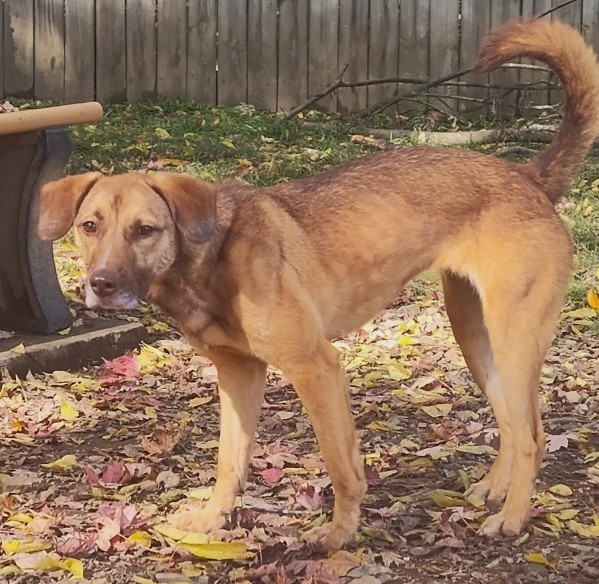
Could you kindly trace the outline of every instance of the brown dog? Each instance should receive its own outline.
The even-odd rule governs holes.
[[[501,439],[500,452],[488,475],[471,490],[491,502],[505,502],[500,512],[487,518],[480,530],[486,535],[517,534],[526,523],[531,495],[545,446],[537,393],[541,367],[552,336],[571,269],[572,247],[568,231],[554,210],[554,203],[565,192],[599,130],[599,75],[594,54],[574,29],[558,22],[533,21],[506,25],[491,35],[482,50],[477,67],[484,72],[519,56],[536,57],[554,68],[563,82],[567,96],[564,125],[547,151],[523,166],[465,150],[434,148],[405,149],[364,157],[314,177],[260,189],[232,181],[210,185],[186,176],[162,173],[104,177],[97,172],[70,177],[46,185],[42,192],[40,235],[48,240],[62,237],[72,224],[88,272],[86,301],[89,306],[127,308],[146,298],[172,317],[195,348],[212,359],[218,371],[222,413],[217,482],[211,499],[203,509],[186,509],[177,514],[179,526],[201,532],[222,527],[246,478],[249,457],[263,396],[267,362],[279,368],[291,380],[312,421],[336,494],[332,521],[307,533],[307,540],[322,550],[342,547],[357,530],[360,503],[365,491],[363,468],[349,406],[347,385],[338,354],[328,341],[357,328],[390,303],[412,277],[427,268],[441,269],[447,309],[453,329],[475,381],[486,392],[497,418]]]

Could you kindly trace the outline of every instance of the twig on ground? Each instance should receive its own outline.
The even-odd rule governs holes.
[[[528,148],[521,146],[508,146],[497,149],[492,155],[500,157],[510,155],[519,155],[534,156],[540,153],[540,151],[535,149]]]

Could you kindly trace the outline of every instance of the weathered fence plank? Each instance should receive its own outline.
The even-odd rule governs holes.
[[[572,25],[579,30],[581,30],[582,24],[582,6],[580,0],[571,4],[559,8],[551,14],[552,21],[558,19],[566,22]],[[564,99],[564,94],[563,90],[559,89],[557,90],[550,90],[548,100],[550,104],[562,103]],[[556,0],[553,0],[552,5],[556,7],[563,4],[563,0],[560,2]],[[557,82],[556,76],[552,74],[550,78],[553,82]]]
[[[66,102],[92,101],[95,96],[95,81],[94,77],[95,61],[95,43],[91,41],[94,37],[95,31],[94,3],[84,0],[65,0],[65,32],[64,65],[65,72],[64,83],[64,98]]]
[[[188,46],[187,69],[187,99],[194,100],[210,104],[217,104],[217,0],[190,0],[188,11]]]
[[[221,0],[218,5],[218,102],[229,105],[236,105],[247,100],[247,0],[229,0],[225,3]]]
[[[509,89],[501,90],[495,90],[494,93],[500,98],[493,106],[492,110],[507,115],[513,115],[516,111],[518,103],[518,94],[516,90],[510,90],[509,87],[519,84],[520,75],[518,69],[500,69],[490,73],[490,83],[499,84]],[[519,18],[521,10],[520,0],[492,0],[491,13],[491,28],[495,28],[505,23]]]
[[[368,62],[368,78],[372,79],[398,76],[399,42],[399,0],[370,0],[370,21]],[[397,84],[371,85],[367,90],[368,105],[379,103],[393,95],[398,89]]]
[[[460,68],[464,69],[473,66],[476,61],[482,40],[489,30],[491,23],[491,0],[462,0],[460,56]],[[471,86],[460,86],[458,93],[462,100],[458,102],[460,111],[475,111],[481,114],[486,114],[487,106],[478,102],[469,100],[487,100],[489,93],[489,89],[485,87]],[[461,82],[483,85],[489,83],[489,74],[472,73],[461,78]]]
[[[308,92],[307,68],[308,60],[308,0],[281,0],[279,7],[279,35],[278,60],[279,64],[278,75],[278,109],[288,111],[306,99]]]
[[[547,18],[565,20],[582,29],[587,39],[599,50],[599,0],[580,0],[564,7],[561,0],[219,0],[0,0],[0,30],[3,34],[0,67],[0,93],[7,96],[48,98],[60,101],[80,101],[95,98],[105,101],[175,98],[234,105],[247,101],[265,110],[290,109],[334,83],[346,66],[344,80],[363,80],[399,75],[430,80],[472,65],[486,31],[514,18],[529,17],[557,6],[561,8]],[[512,68],[493,72],[490,76],[473,74],[414,99],[404,99],[398,105],[399,111],[421,110],[428,105],[456,112],[485,111],[484,99],[494,98],[488,111],[506,114],[538,113],[546,105],[564,99],[561,91],[548,89],[549,78],[544,72]],[[350,112],[385,102],[399,93],[408,92],[419,86],[393,83],[341,90],[316,104],[328,111]],[[510,92],[509,85],[531,84]],[[487,88],[486,81],[507,89]]]
[[[277,107],[277,14],[278,4],[277,0],[255,0],[248,5],[248,102],[261,110],[275,111]]]
[[[318,95],[339,77],[338,54],[339,0],[310,0],[309,11],[309,44],[308,67],[308,92],[310,96]],[[319,101],[317,107],[329,111],[336,111],[337,99],[336,94],[331,94]]]
[[[157,69],[156,4],[156,0],[127,0],[126,8],[128,16],[126,26],[127,97],[129,101],[156,99]]]
[[[64,41],[65,32],[64,13],[65,8],[64,0],[35,0],[34,8],[35,12],[34,27],[34,46],[43,47],[43,50],[35,50],[35,74],[34,83],[36,98],[57,101],[64,101],[65,64]]]
[[[368,39],[369,3],[365,0],[346,0],[340,3],[339,20],[339,45],[338,52],[339,66],[342,70],[348,64],[345,76],[345,80],[366,80],[368,76],[368,53],[361,48],[361,44],[366,44]],[[362,110],[367,106],[367,87],[344,89],[338,92],[338,111],[343,113]]]
[[[187,71],[187,21],[186,0],[162,0],[157,3],[157,95],[159,99],[176,99],[186,95]]]
[[[459,70],[459,22],[460,0],[445,0],[442,2],[438,2],[431,8],[430,21],[431,36],[429,46],[430,55],[435,54],[435,59],[430,59],[429,74],[432,80]],[[437,98],[429,97],[429,103],[446,111],[451,111],[455,110],[456,101],[450,97],[458,94],[457,87],[439,87],[434,90],[434,94],[441,96]]]
[[[425,79],[429,78],[429,32],[430,4],[421,0],[401,0],[400,22],[399,72],[402,76]],[[423,110],[423,106],[407,101],[403,101],[398,103],[398,110],[402,112]],[[418,86],[405,83],[400,90],[402,94],[412,91]]]
[[[3,49],[4,71],[4,89],[6,97],[32,97],[34,93],[34,9],[33,0],[4,0],[4,36]]]
[[[4,2],[0,2],[0,48],[2,48],[2,54],[0,57],[0,95],[4,95],[5,92],[4,87]]]
[[[599,0],[583,0],[582,7],[582,30],[587,42],[591,43],[597,53],[599,50]]]
[[[126,44],[126,32],[125,25],[126,19],[125,0],[98,0],[96,4],[96,45],[97,49],[96,56],[96,96],[99,100],[117,102],[126,101],[127,95]]]
[[[528,116],[533,116],[538,115],[539,111],[538,106],[547,105],[549,92],[546,86],[549,81],[549,75],[541,71],[529,70],[524,69],[520,71],[519,80],[521,84],[526,85],[531,84],[529,89],[525,89],[520,92],[520,98],[524,114]],[[552,0],[523,0],[521,12],[523,18],[531,18],[541,14],[550,9]],[[522,59],[522,63],[529,64],[540,65],[540,63],[531,59]]]

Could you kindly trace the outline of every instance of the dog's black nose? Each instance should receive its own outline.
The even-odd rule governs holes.
[[[116,290],[116,276],[108,271],[106,270],[99,270],[90,276],[90,285],[94,293],[99,297],[107,297],[112,295]]]

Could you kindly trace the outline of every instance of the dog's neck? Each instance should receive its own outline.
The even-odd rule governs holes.
[[[176,259],[167,272],[150,286],[148,299],[155,304],[169,317],[173,319],[192,345],[199,349],[201,345],[211,346],[237,344],[235,340],[239,326],[230,310],[232,299],[235,295],[236,285],[225,276],[226,270],[222,269],[230,228],[238,205],[236,198],[225,189],[217,196],[217,228],[210,240],[203,244],[193,244],[185,240],[181,241]]]

